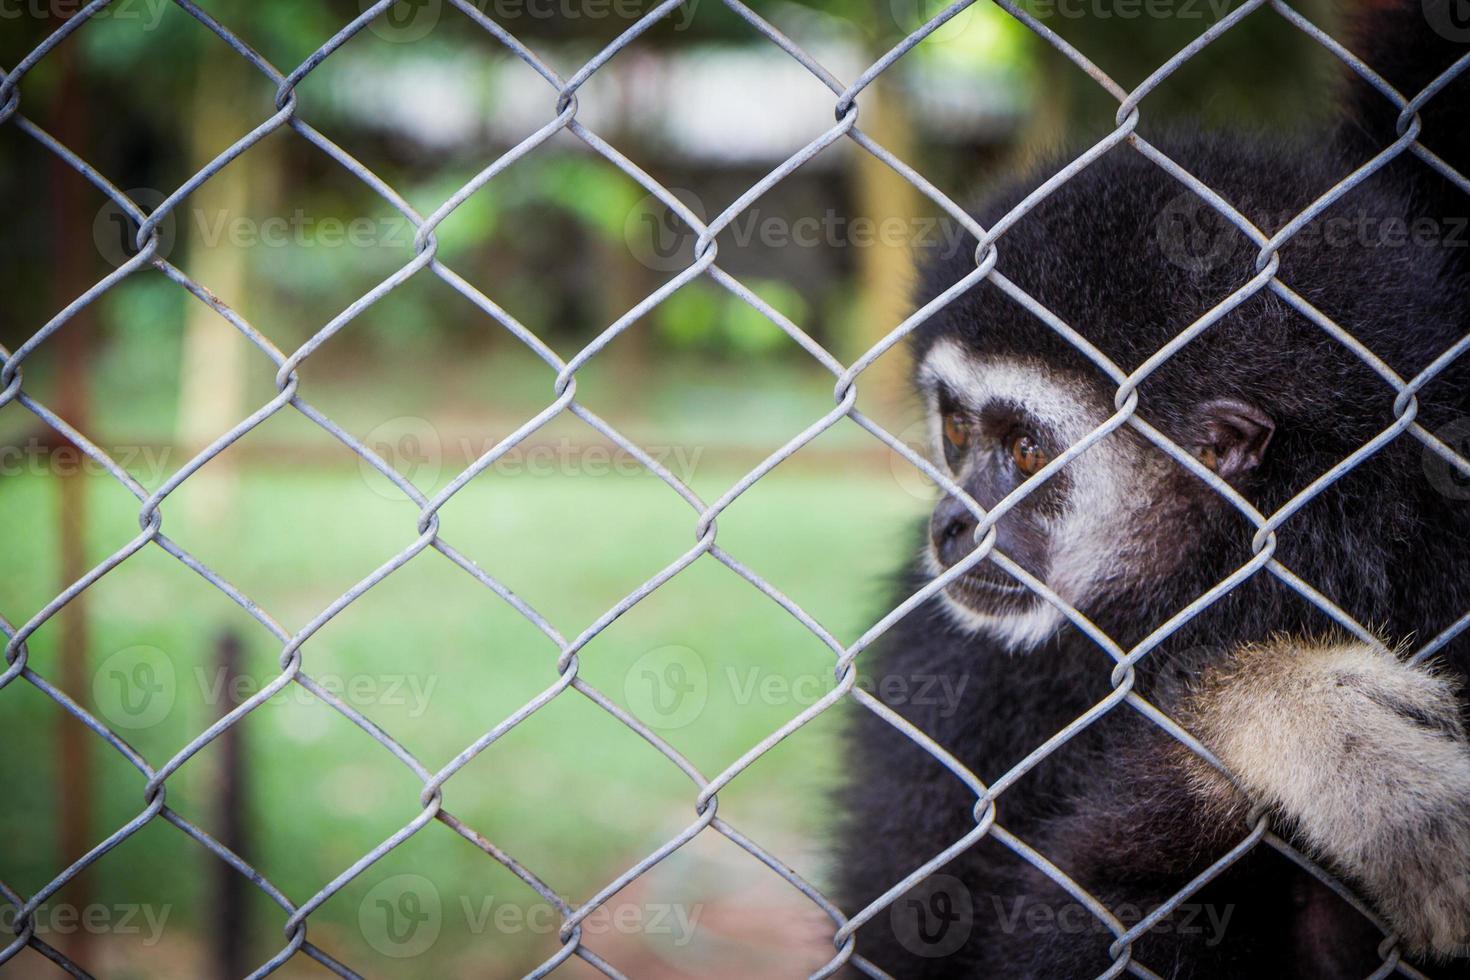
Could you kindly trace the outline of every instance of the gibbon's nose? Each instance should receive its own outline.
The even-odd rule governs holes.
[[[975,547],[973,535],[977,523],[970,511],[957,501],[947,498],[938,505],[931,520],[931,536],[936,557],[947,568],[952,566],[972,552]]]

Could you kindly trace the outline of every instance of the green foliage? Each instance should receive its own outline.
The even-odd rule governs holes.
[[[767,355],[786,348],[791,342],[787,336],[761,312],[736,297],[726,294],[729,298],[726,316],[726,334],[731,352],[738,356]],[[746,285],[760,298],[799,326],[807,317],[807,305],[801,294],[791,285],[780,279],[747,280]]]
[[[962,77],[982,68],[991,72],[1022,72],[1030,68],[1034,62],[1036,37],[1027,27],[998,7],[988,3],[977,3],[956,17],[914,50],[913,56],[931,68],[953,72]]]
[[[505,192],[514,182],[508,174],[503,176],[507,184],[496,183],[493,190],[482,189],[461,203],[434,231],[440,247],[440,256],[448,262],[492,240],[500,232],[502,217],[510,205]],[[451,172],[442,173],[408,191],[404,196],[426,216],[448,199],[475,175],[473,171],[457,168]]]
[[[659,337],[673,349],[709,355],[727,355],[746,360],[773,355],[792,346],[789,338],[761,312],[717,285],[702,279],[687,284],[651,313]],[[760,298],[792,321],[802,324],[808,317],[808,306],[801,294],[786,282],[774,279],[749,279],[745,284]]]
[[[659,335],[669,346],[683,351],[708,350],[717,346],[718,329],[723,291],[703,280],[697,280],[686,285],[666,299],[651,315]]]
[[[167,62],[179,68],[187,68],[223,53],[220,38],[174,3],[136,2],[116,2],[102,9],[76,38],[88,69],[115,75],[129,73],[145,62],[157,62],[160,50],[168,52]],[[208,14],[235,33],[283,71],[291,70],[346,23],[343,15],[352,13],[349,9],[337,14],[323,4],[305,4],[292,0],[220,0],[204,7]]]
[[[535,173],[535,191],[546,200],[574,215],[609,242],[622,246],[624,233],[625,218],[637,205],[644,192],[636,183],[601,159],[581,156],[561,155]]]
[[[117,420],[119,431],[165,431],[174,409],[186,302],[198,305],[198,301],[156,271],[148,270],[133,274],[106,293],[98,303],[98,323],[107,338],[92,368],[94,375],[109,378],[109,404],[127,420]],[[218,329],[234,331],[225,321],[219,320]]]

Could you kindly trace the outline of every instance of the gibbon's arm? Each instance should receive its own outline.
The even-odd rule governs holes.
[[[1307,850],[1356,882],[1414,953],[1440,958],[1470,953],[1470,753],[1455,684],[1427,668],[1407,665],[1391,655],[1356,641],[1314,645],[1279,639],[1269,644],[1244,648],[1208,672],[1181,719],[1239,779],[1254,804],[1263,804],[1288,821]],[[1221,775],[1201,765],[1195,789],[1229,809],[1240,795]]]

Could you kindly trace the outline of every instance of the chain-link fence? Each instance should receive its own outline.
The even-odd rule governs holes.
[[[990,229],[983,227],[942,190],[859,127],[859,95],[898,60],[974,2],[954,2],[850,81],[841,81],[789,37],[739,0],[723,4],[832,91],[834,122],[708,221],[578,119],[578,95],[608,63],[656,24],[685,10],[681,0],[656,4],[569,77],[564,77],[470,0],[449,0],[464,32],[484,31],[545,79],[548,110],[544,126],[482,169],[430,214],[420,214],[392,187],[298,114],[297,85],[381,17],[408,29],[393,0],[374,2],[297,67],[284,73],[191,0],[174,2],[220,40],[220,56],[241,59],[276,85],[275,112],[146,212],[80,156],[21,114],[21,79],[110,3],[92,0],[5,75],[0,83],[0,124],[18,128],[106,195],[134,223],[136,253],[78,297],[13,351],[0,350],[0,409],[14,402],[78,447],[138,500],[139,533],[18,625],[0,618],[8,642],[0,688],[28,683],[88,727],[146,779],[139,812],[30,896],[0,885],[14,912],[15,937],[0,952],[0,964],[39,953],[78,977],[87,973],[37,934],[35,911],[91,864],[156,820],[172,824],[279,906],[287,915],[284,944],[251,975],[264,976],[301,954],[346,977],[356,973],[308,938],[308,920],[316,910],[388,853],[435,823],[446,826],[536,891],[559,915],[560,949],[531,974],[542,977],[575,956],[611,977],[624,975],[583,942],[585,922],[630,884],[700,834],[721,834],[815,905],[832,923],[832,959],[812,976],[829,976],[849,965],[881,977],[863,958],[855,931],[984,836],[998,841],[1069,893],[1112,935],[1110,976],[1156,977],[1159,968],[1133,959],[1133,942],[1255,847],[1272,847],[1322,881],[1384,931],[1379,975],[1423,976],[1402,959],[1394,936],[1353,893],[1271,831],[1264,814],[1242,829],[1241,842],[1170,899],[1129,928],[1064,871],[996,822],[998,790],[974,778],[964,764],[857,684],[856,658],[896,623],[974,564],[961,562],[890,611],[850,645],[839,641],[800,605],[719,545],[715,525],[721,513],[765,475],[843,419],[850,419],[952,495],[965,495],[947,475],[856,407],[858,377],[873,363],[959,294],[985,279],[1069,341],[1116,384],[1115,415],[1055,461],[1054,471],[1125,425],[1209,483],[1255,526],[1254,558],[1129,650],[1121,647],[1065,601],[993,548],[995,519],[979,511],[981,552],[1036,591],[1113,659],[1112,693],[1033,752],[1020,766],[1028,769],[1113,710],[1137,710],[1183,744],[1212,759],[1196,739],[1133,690],[1136,665],[1188,622],[1253,574],[1272,575],[1368,644],[1375,634],[1274,558],[1276,533],[1296,512],[1388,443],[1407,434],[1448,465],[1470,474],[1470,464],[1416,421],[1416,394],[1470,347],[1468,336],[1407,380],[1276,277],[1279,249],[1360,182],[1402,155],[1414,154],[1470,195],[1470,183],[1419,143],[1419,110],[1470,64],[1468,54],[1420,93],[1398,93],[1341,44],[1281,0],[1246,0],[1129,91],[1034,16],[1007,0],[994,2],[1089,76],[1118,103],[1113,131],[1057,172]],[[1114,150],[1141,154],[1257,244],[1256,276],[1198,319],[1138,370],[1125,371],[994,268],[1004,231],[1090,163]],[[1395,423],[1273,514],[1265,515],[1136,415],[1138,387],[1161,363],[1246,299],[1273,293],[1355,354],[1396,392]],[[1192,57],[1262,7],[1302,31],[1375,88],[1398,112],[1398,138],[1270,236],[1137,133],[1143,100]],[[567,360],[440,259],[436,228],[475,192],[560,133],[571,133],[676,214],[696,234],[695,259]],[[828,149],[847,140],[906,180],[978,241],[973,272],[897,326],[857,360],[847,365],[718,264],[717,237],[775,185]],[[697,496],[679,476],[577,400],[577,372],[674,292],[702,276],[760,312],[833,376],[835,406],[711,502]],[[416,229],[413,258],[288,353],[160,253],[160,227],[188,196],[272,133],[289,129],[388,203]],[[440,511],[465,486],[563,412],[578,417],[640,463],[689,505],[695,540],[684,553],[570,638],[441,534]],[[293,632],[164,531],[164,502],[204,466],[278,413],[299,412],[389,481],[419,509],[416,539]],[[364,311],[410,278],[425,272],[441,279],[553,369],[557,377],[546,408],[494,445],[433,496],[426,495],[370,446],[301,396],[297,368]],[[274,365],[277,394],[155,487],[145,487],[88,437],[26,391],[22,367],[31,356],[109,289],[147,266],[155,268],[227,322]],[[661,734],[578,675],[583,647],[622,615],[706,554],[729,568],[831,649],[837,684],[719,773],[702,773]],[[301,653],[304,644],[341,612],[421,553],[432,548],[514,609],[555,645],[556,680],[436,771],[346,700],[314,679]],[[877,713],[969,785],[976,799],[974,830],[915,870],[865,909],[839,909],[819,888],[718,814],[719,793],[782,740],[845,700]],[[163,761],[145,759],[109,726],[58,688],[28,657],[27,638],[102,577],[147,548],[160,548],[240,607],[280,644],[279,675]],[[250,864],[167,804],[168,780],[180,767],[273,696],[295,684],[350,720],[422,784],[418,814],[303,901],[293,902]],[[544,706],[561,697],[586,699],[654,747],[694,785],[689,825],[592,894],[573,899],[444,807],[443,788],[466,765]],[[1470,626],[1470,613],[1413,652],[1414,663],[1434,655]]]

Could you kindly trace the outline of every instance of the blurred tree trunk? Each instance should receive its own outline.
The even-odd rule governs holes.
[[[272,135],[256,145],[197,189],[178,212],[178,232],[189,248],[184,270],[233,309],[241,310],[250,292],[246,250],[229,242],[230,224],[251,215],[252,202],[258,201],[258,176],[275,173],[278,140]],[[190,457],[239,422],[245,416],[244,391],[251,346],[230,324],[204,304],[188,300],[182,349],[176,441]],[[191,168],[200,169],[238,137],[239,92],[251,82],[249,66],[239,58],[209,58],[200,62],[186,136]],[[229,526],[227,517],[233,505],[237,473],[228,451],[189,479],[189,491],[180,495],[188,525],[218,529]],[[219,239],[205,238],[219,231]]]
[[[623,242],[611,243],[596,235],[590,245],[596,252],[595,260],[603,285],[600,318],[594,329],[599,332],[618,320],[645,298],[655,287],[648,287],[648,270],[639,263],[630,249]],[[618,386],[627,393],[628,407],[645,420],[649,409],[648,394],[654,390],[651,333],[656,327],[653,316],[649,315],[632,324],[617,337],[600,357],[605,361],[612,377],[633,383]]]
[[[250,807],[247,746],[243,725],[232,725],[219,735],[212,757],[215,761],[215,778],[211,790],[216,838],[234,853],[249,861],[251,849],[249,815]],[[249,952],[250,920],[249,881],[227,862],[214,861],[213,923],[205,930],[210,934],[213,977],[226,980],[244,976],[250,971]],[[216,647],[216,667],[227,691],[239,680],[244,677],[242,641],[232,630],[219,635]],[[227,698],[219,705],[218,714],[222,718],[234,707],[233,702]]]
[[[56,748],[60,852],[66,866],[80,859],[97,841],[91,827],[94,794],[92,754],[96,737],[67,711],[59,714]],[[52,158],[51,175],[56,310],[71,303],[95,282],[95,263],[87,261],[92,252],[74,247],[68,236],[72,230],[86,225],[85,182],[63,159]],[[80,433],[89,434],[90,368],[96,337],[92,306],[77,312],[55,337],[61,367],[56,407],[59,415]],[[77,465],[54,467],[60,496],[59,519],[60,576],[64,587],[83,577],[90,568],[86,555],[88,467]],[[66,604],[56,615],[59,637],[60,687],[84,708],[90,708],[92,687],[88,661],[88,594],[84,591]],[[73,47],[62,45],[51,55],[60,80],[59,107],[54,135],[61,143],[88,158],[87,100],[79,90]],[[91,869],[84,869],[66,886],[66,901],[76,908],[88,908],[93,891]],[[87,964],[93,943],[88,929],[77,929],[59,945],[78,964]],[[59,440],[56,448],[77,451],[71,444]]]
[[[869,245],[857,249],[859,294],[855,328],[849,342],[839,355],[848,363],[865,353],[902,322],[909,311],[914,251],[913,235],[901,236],[905,241],[892,241],[889,235],[877,234]],[[855,185],[856,217],[882,228],[885,222],[902,221],[912,228],[921,208],[921,195],[906,179],[868,152],[853,146],[858,159]],[[896,77],[890,71],[881,75],[859,96],[861,129],[898,158],[911,165],[918,163],[915,132]],[[907,346],[899,343],[864,372],[858,382],[865,404],[882,419],[904,401],[908,374]],[[875,61],[896,38],[880,34],[867,52]],[[871,16],[874,25],[891,21],[884,4],[875,2]]]
[[[282,133],[267,137],[202,185],[186,201],[178,216],[178,233],[187,248],[186,261],[178,263],[193,278],[239,314],[269,334],[270,298],[252,295],[247,241],[264,248],[257,235],[232,243],[229,229],[237,222],[273,212],[277,191]],[[226,319],[191,297],[186,308],[175,441],[190,458],[249,414],[244,392],[255,349]],[[249,66],[239,58],[200,59],[186,136],[190,167],[197,172],[239,137],[240,93],[254,82]],[[230,729],[195,774],[213,804],[212,825],[221,842],[249,861],[249,837],[244,792],[246,764],[238,730]],[[246,958],[247,908],[244,881],[233,868],[210,858],[209,877],[214,882],[210,953],[213,976],[241,976]],[[192,475],[180,496],[185,526],[218,538],[237,524],[230,519],[237,502],[238,474],[234,458],[228,450]],[[229,684],[243,667],[240,638],[227,631],[218,642],[218,666]],[[201,631],[195,650],[208,650],[207,631]]]

